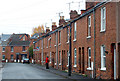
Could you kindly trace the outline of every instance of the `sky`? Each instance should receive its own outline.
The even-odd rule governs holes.
[[[35,26],[36,27],[40,25],[43,25],[47,27],[51,27],[52,22],[56,22],[58,24],[59,19],[59,14],[57,13],[63,12],[60,15],[63,16],[65,16],[65,19],[69,19],[69,4],[67,3],[71,3],[70,10],[77,10],[85,9],[85,5],[84,0],[0,0],[0,34],[6,34],[19,33],[23,33],[32,34],[32,30]],[[79,7],[79,3],[80,1],[80,5]],[[72,3],[70,2],[74,2]]]

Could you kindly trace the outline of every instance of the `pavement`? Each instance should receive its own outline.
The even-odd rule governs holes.
[[[68,72],[59,70],[56,69],[51,67],[48,69],[46,69],[46,67],[39,64],[30,64],[31,66],[44,70],[55,74],[63,77],[69,79],[79,80],[81,79],[85,80],[86,79],[87,80],[92,78],[90,78],[85,75],[74,73],[71,74],[71,76],[68,76]]]

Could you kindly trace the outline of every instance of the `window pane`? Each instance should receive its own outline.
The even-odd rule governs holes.
[[[13,59],[13,55],[11,55],[11,59]]]
[[[2,59],[5,59],[5,55],[4,54]]]
[[[91,57],[91,49],[89,49],[89,57]]]
[[[76,39],[76,23],[74,23],[74,39]]]
[[[78,64],[76,62],[76,47],[74,50],[74,65]]]
[[[69,28],[67,28],[67,39],[69,42]]]
[[[3,47],[3,51],[5,51],[5,47]]]
[[[106,57],[103,57],[103,67],[106,67]]]
[[[68,66],[69,64],[69,51],[67,52],[68,60]]]
[[[25,51],[25,46],[23,46],[23,51]]]
[[[88,58],[88,67],[91,67],[91,58]]]
[[[103,56],[107,56],[105,54],[105,46],[103,46]]]

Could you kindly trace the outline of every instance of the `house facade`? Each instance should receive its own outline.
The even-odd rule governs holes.
[[[21,61],[25,58],[29,58],[29,54],[28,50],[30,42],[30,36],[27,34],[13,34],[11,35],[5,40],[1,42],[1,47],[0,45],[1,48],[2,62],[23,62]],[[4,38],[4,36],[3,36],[0,38]]]
[[[60,21],[59,27],[58,28],[54,22],[52,25],[52,30],[41,36],[35,41],[35,45],[34,48],[38,48],[40,50],[34,50],[34,56],[35,62],[44,65],[46,56],[49,56],[50,63],[49,63],[51,67],[62,70],[66,70],[67,72],[69,65],[69,59],[71,59],[72,71],[72,72],[76,72],[81,74],[85,74],[92,78],[111,79],[119,79],[120,77],[120,62],[119,64],[120,56],[120,17],[119,19],[120,11],[120,2],[86,2],[86,10],[81,10],[81,14],[79,14],[75,11],[71,11],[70,14],[70,21],[66,22],[65,21],[63,16],[61,16]],[[71,58],[69,58],[70,53],[71,54]],[[71,50],[70,47],[70,41],[71,43]],[[70,39],[71,36],[71,41]]]

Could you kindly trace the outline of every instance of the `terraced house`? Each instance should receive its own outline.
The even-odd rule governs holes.
[[[1,39],[5,39],[2,41],[1,42],[1,47],[0,45],[1,48],[2,62],[23,62],[21,61],[25,58],[29,58],[29,52],[27,51],[29,47],[30,41],[30,36],[27,34],[13,34],[11,35],[3,34],[1,38]]]
[[[65,21],[63,16],[61,16],[59,21],[60,23],[58,28],[54,22],[52,26],[52,31],[45,32],[47,33],[45,34],[40,36],[37,41],[33,41],[35,42],[35,48],[37,48],[40,50],[34,50],[34,58],[36,61],[36,63],[39,63],[43,65],[45,64],[45,60],[46,56],[49,56],[50,62],[50,66],[61,70],[68,70],[69,63],[69,59],[71,59],[72,71],[73,72],[75,72],[88,75],[90,77],[106,79],[116,79],[120,78],[120,31],[120,17],[119,19],[120,13],[120,2],[109,2],[105,1],[107,2],[86,2],[86,10],[81,10],[81,14],[79,14],[75,11],[71,11],[70,14],[70,21]],[[71,55],[71,58],[69,58],[69,55]],[[70,47],[70,43],[71,45],[71,50]]]

